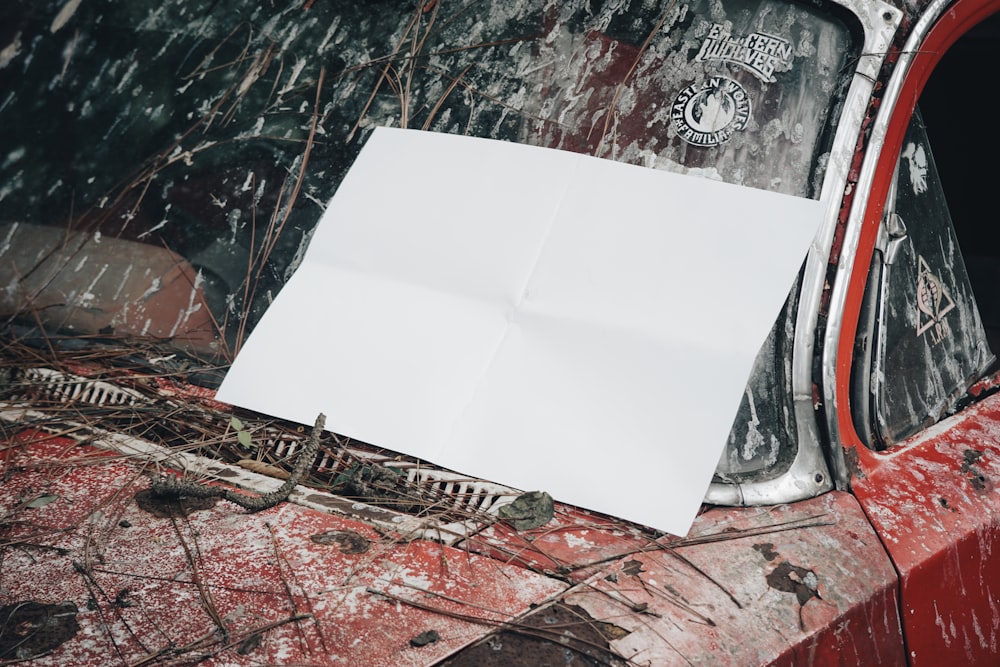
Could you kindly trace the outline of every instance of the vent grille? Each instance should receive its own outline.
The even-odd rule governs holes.
[[[103,381],[89,379],[45,368],[32,368],[24,370],[21,378],[14,380],[23,387],[24,398],[38,398],[62,403],[79,402],[94,406],[133,406],[147,401],[146,397],[133,390]]]
[[[33,367],[14,371],[2,396],[7,403],[24,402],[47,418],[31,425],[49,431],[62,420],[60,407],[73,406],[70,416],[75,423],[83,419],[101,430],[125,434],[162,448],[191,450],[193,442],[202,456],[236,465],[250,457],[288,471],[307,440],[304,428],[279,422],[265,422],[240,414],[243,427],[251,433],[252,449],[239,444],[227,416],[206,409],[196,401],[180,400],[173,391],[164,391],[138,377],[126,376],[113,382],[46,368]],[[421,518],[425,536],[448,542],[460,540],[494,521],[497,508],[512,501],[520,492],[511,488],[468,477],[415,460],[354,446],[328,432],[321,441],[321,451],[305,484],[368,504]]]

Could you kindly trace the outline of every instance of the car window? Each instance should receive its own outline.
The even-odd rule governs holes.
[[[491,138],[579,152],[801,197],[819,198],[837,115],[859,54],[860,32],[850,16],[832,3],[780,0],[528,1],[466,3],[327,0],[301,3],[246,3],[212,0],[65,3],[61,0],[11,0],[0,7],[0,119],[19,131],[0,134],[0,270],[2,315],[72,335],[150,336],[167,345],[183,341],[213,363],[227,363],[296,267],[318,218],[374,126],[388,125]],[[797,295],[794,291],[757,360],[719,471],[726,480],[771,473],[796,455],[787,371]],[[175,266],[170,302],[176,313],[160,323],[132,303],[166,286],[151,267]],[[448,205],[449,183],[438,185],[442,206]],[[711,224],[711,202],[705,202],[706,224]],[[113,300],[117,309],[97,314]]]
[[[871,331],[870,342],[858,341],[868,351],[870,366],[855,367],[855,417],[875,448],[895,444],[954,411],[971,384],[983,374],[993,358],[952,221],[920,111],[916,111],[907,130],[881,228],[878,247],[867,288],[861,331]]]
[[[794,459],[798,451],[795,426],[791,372],[791,360],[799,291],[798,279],[786,303],[757,356],[714,477],[719,482],[737,482],[758,479],[786,469]]]
[[[846,23],[812,4],[772,0],[617,2],[412,3],[332,1],[255,6],[229,1],[63,3],[7,2],[0,8],[4,53],[0,76],[0,111],[8,128],[0,140],[0,221],[61,227],[165,247],[187,260],[199,274],[207,305],[234,351],[292,271],[324,206],[374,126],[389,125],[493,138],[574,151],[806,197],[818,197],[830,139],[830,117],[835,117],[856,47]],[[439,184],[442,203],[448,202],[448,183]]]

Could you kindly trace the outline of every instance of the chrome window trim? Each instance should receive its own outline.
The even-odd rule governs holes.
[[[826,281],[826,273],[851,163],[876,80],[893,37],[902,19],[902,12],[881,0],[836,0],[837,4],[849,10],[858,20],[864,32],[862,51],[839,117],[820,196],[825,206],[824,219],[807,255],[796,319],[792,356],[792,387],[798,446],[795,458],[785,473],[769,480],[738,483],[712,482],[705,497],[705,503],[725,505],[754,505],[777,504],[810,498],[835,488],[846,488],[846,466],[839,446],[826,453],[820,432],[813,395],[813,363],[820,306]],[[824,386],[829,365],[824,351]]]
[[[884,145],[889,122],[897,105],[903,84],[907,77],[918,48],[952,0],[934,0],[916,23],[907,39],[886,87],[879,110],[872,125],[871,134],[856,185],[856,192],[847,221],[843,244],[844,248],[857,248],[875,174],[876,167]],[[822,368],[823,399],[827,407],[825,411],[826,426],[830,441],[830,449],[843,460],[843,443],[837,420],[839,400],[836,388],[836,369],[839,362],[838,344],[843,328],[843,316],[851,274],[854,268],[856,253],[844,253],[838,265],[832,289],[826,330],[823,335]],[[849,473],[845,466],[835,473],[839,487],[845,488],[849,482]]]

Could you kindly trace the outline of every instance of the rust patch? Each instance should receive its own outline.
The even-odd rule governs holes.
[[[114,606],[122,609],[132,607],[136,605],[135,601],[131,599],[131,590],[128,588],[122,588],[117,594],[113,602]]]
[[[850,479],[864,479],[865,475],[860,465],[858,452],[856,447],[846,447],[844,450],[844,455],[845,463]]]
[[[957,509],[949,505],[948,499],[942,496],[938,500],[939,504],[944,508],[954,513],[958,511]]]
[[[209,509],[215,506],[218,498],[197,498],[183,495],[177,496],[156,494],[150,489],[145,489],[135,494],[134,498],[138,508],[158,518],[185,517],[196,511]]]
[[[822,599],[818,592],[818,578],[813,570],[794,565],[787,561],[781,561],[766,577],[767,584],[772,588],[778,591],[795,594],[799,607],[799,625],[801,630],[805,631],[802,615],[802,607],[813,598]]]
[[[766,578],[768,585],[777,590],[795,594],[800,605],[806,604],[810,599],[820,597],[817,590],[818,586],[818,579],[813,571],[790,563],[783,560]]]
[[[412,638],[409,641],[410,645],[414,647],[422,647],[436,642],[440,640],[440,635],[434,630],[427,630]]]
[[[593,624],[596,629],[609,641],[618,640],[628,636],[632,632],[612,623],[600,621],[594,621]]]
[[[963,470],[975,464],[983,455],[983,451],[971,449],[966,449],[963,453]]]
[[[983,451],[971,449],[966,449],[963,453],[963,462],[961,466],[961,471],[967,475],[967,478],[975,490],[982,492],[993,489],[993,484],[981,469],[975,465],[983,455]]]
[[[643,566],[641,562],[637,560],[629,560],[624,563],[622,569],[622,573],[628,576],[638,576],[643,570]]]
[[[263,636],[261,633],[256,633],[251,635],[241,643],[236,650],[236,653],[243,656],[248,655],[260,647]]]
[[[339,530],[314,534],[310,536],[311,541],[317,544],[337,546],[340,552],[346,554],[358,554],[366,552],[370,547],[370,540],[354,530]]]
[[[33,601],[25,601],[10,604],[0,607],[0,659],[27,660],[41,656],[54,650],[77,634],[79,627],[77,620],[78,609],[72,602],[61,605],[44,604]]]
[[[610,623],[595,620],[582,607],[561,603],[535,611],[507,630],[492,634],[441,663],[439,667],[507,667],[511,665],[563,665],[567,667],[625,667],[628,663],[610,647],[610,642],[628,635],[629,631]]]
[[[779,555],[774,549],[774,545],[771,543],[759,543],[752,546],[754,550],[759,552],[767,561],[774,561]]]

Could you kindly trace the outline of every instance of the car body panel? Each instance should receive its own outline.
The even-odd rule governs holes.
[[[1000,473],[1000,395],[993,395],[901,444],[896,452],[887,455],[870,453],[858,459],[852,489],[870,519],[899,572],[904,632],[911,665],[937,665],[961,656],[966,664],[995,664],[1000,628],[1000,562],[995,555],[1000,547],[1000,498],[996,491]]]
[[[426,665],[565,591],[565,582],[427,540],[386,541],[370,524],[288,503],[254,514],[215,499],[165,504],[152,495],[142,465],[68,439],[28,433],[4,451],[6,471],[23,470],[5,482],[0,491],[7,514],[3,568],[4,600],[75,606],[73,635],[30,664],[45,665],[169,664],[248,665],[260,664],[389,665]],[[441,639],[416,646],[410,640],[433,629]],[[24,632],[27,647],[45,632]],[[3,657],[18,657],[16,649]]]
[[[480,556],[461,544],[451,547],[423,539],[392,539],[365,522],[288,503],[252,515],[221,499],[167,503],[151,494],[142,462],[41,432],[25,432],[4,451],[6,471],[17,471],[0,490],[7,516],[4,599],[74,608],[75,633],[32,664],[64,664],[70,654],[76,664],[107,664],[112,655],[127,663],[177,664],[199,657],[206,664],[258,664],[260,660],[317,664],[431,664],[499,628],[527,632],[529,617],[557,601],[588,612],[581,625],[603,624],[610,639],[608,656],[620,655],[636,664],[794,664],[807,655],[813,664],[898,664],[902,652],[894,572],[853,496],[840,491],[789,506],[707,511],[688,539],[631,540],[630,549],[594,564],[579,583],[496,558]],[[567,507],[559,511],[561,523],[521,533],[524,549],[548,557],[559,550],[554,535],[583,558],[580,543],[620,540],[622,528]],[[440,639],[418,647],[409,641],[432,629]]]
[[[107,330],[134,338],[149,337],[166,341],[175,340],[180,348],[197,353],[210,354],[214,352],[214,326],[201,289],[201,277],[187,260],[165,248],[111,237],[103,238],[47,226],[15,223],[0,225],[0,282],[5,286],[0,304],[0,316],[9,317],[26,310],[35,310],[39,323],[48,327],[89,334]]]
[[[852,464],[851,488],[873,523],[899,573],[903,623],[910,665],[933,665],[961,659],[964,664],[995,664],[998,655],[997,634],[1000,629],[997,599],[992,590],[1000,570],[992,554],[999,531],[995,490],[998,402],[990,396],[882,453],[869,450],[855,430],[851,410],[851,359],[857,352],[855,336],[871,257],[910,115],[926,82],[939,58],[962,34],[1000,8],[1000,3],[963,0],[944,10],[945,3],[930,3],[921,20],[912,25],[913,35],[904,45],[881,106],[873,109],[870,148],[859,168],[860,198],[844,208],[847,236],[838,263],[830,311],[836,314],[828,328],[823,367],[832,437],[841,442]]]
[[[540,528],[520,530],[498,517],[494,497],[459,520],[437,521],[441,498],[458,506],[478,482],[430,472],[435,503],[409,514],[300,485],[287,503],[253,514],[224,501],[183,516],[153,516],[136,502],[156,474],[170,466],[217,486],[222,479],[252,493],[274,490],[280,481],[181,451],[236,438],[232,407],[215,401],[213,390],[193,384],[189,369],[175,364],[166,375],[124,353],[83,353],[46,337],[18,360],[157,394],[161,418],[154,425],[116,411],[111,416],[155,440],[174,428],[174,454],[154,444],[114,451],[81,422],[108,415],[77,399],[2,406],[0,600],[9,623],[0,634],[0,659],[24,657],[28,664],[420,664],[717,665],[878,665],[997,664],[1000,628],[997,477],[1000,472],[1000,401],[995,377],[956,414],[881,453],[870,450],[856,432],[851,406],[851,372],[869,267],[906,127],[923,83],[939,57],[965,30],[1000,8],[996,0],[849,2],[840,3],[855,12],[870,39],[839,117],[821,197],[829,206],[825,230],[807,261],[794,328],[794,405],[799,440],[813,449],[799,472],[832,474],[839,490],[777,506],[773,489],[719,485],[715,499],[738,504],[771,502],[767,507],[705,507],[685,540],[556,502],[553,518]],[[219,299],[254,254],[209,244],[187,259],[157,246],[136,243],[144,254],[138,261],[174,277],[153,314],[157,338],[189,333],[197,345],[214,343],[197,336],[217,325],[193,308],[191,287],[215,268]],[[243,209],[292,207],[282,178],[307,164],[286,154],[282,164],[198,175],[164,196],[167,211],[218,207],[209,218],[184,217],[187,226],[229,230],[224,191]],[[81,312],[81,328],[149,335],[144,320],[123,319],[101,274],[98,252],[89,270],[59,279],[62,295],[93,294],[101,312]],[[155,219],[132,219],[154,178],[146,171],[121,198],[88,213],[135,236]],[[286,123],[286,139],[302,143],[320,115],[308,82],[278,92],[299,104]],[[240,60],[228,96],[275,64],[276,42]],[[311,0],[285,10],[274,34],[290,43],[300,34],[293,18],[315,23]],[[81,3],[69,1],[50,31],[68,42],[58,69],[75,62],[69,21]],[[274,464],[264,474],[283,475],[297,448],[281,441],[273,454],[255,446],[250,455]],[[600,87],[613,92],[613,77],[628,76],[638,50],[622,46]],[[159,156],[174,166],[208,157],[210,141],[191,153]],[[0,56],[0,70],[24,53],[19,31]],[[583,44],[610,58],[614,40],[588,33]],[[276,426],[239,412],[256,439]],[[285,245],[301,248],[309,235],[297,226]],[[294,83],[303,70],[288,62],[280,65]],[[379,453],[378,465],[393,469],[393,454]],[[10,359],[0,376],[21,379]],[[440,2],[430,0],[418,7],[432,17]],[[381,98],[382,113],[391,115],[396,100]],[[16,262],[3,283],[24,277]],[[102,251],[125,248],[107,236]],[[249,309],[229,323],[244,328]],[[336,489],[336,469],[321,485]],[[621,119],[640,128],[642,114]],[[441,98],[457,89],[466,69]],[[50,384],[73,384],[48,374]],[[417,461],[410,476],[426,473]],[[568,75],[567,90],[581,82]]]
[[[669,550],[640,553],[618,561],[604,574],[569,592],[565,599],[588,610],[594,618],[616,618],[616,624],[632,632],[611,645],[636,664],[739,665],[897,665],[906,661],[900,634],[895,571],[855,499],[848,493],[832,492],[814,499],[769,508],[713,509],[700,516],[690,536]],[[703,536],[734,536],[730,540],[702,542]],[[642,608],[643,614],[628,614],[629,605]],[[764,533],[784,525],[788,529]],[[793,528],[804,523],[811,527]]]

